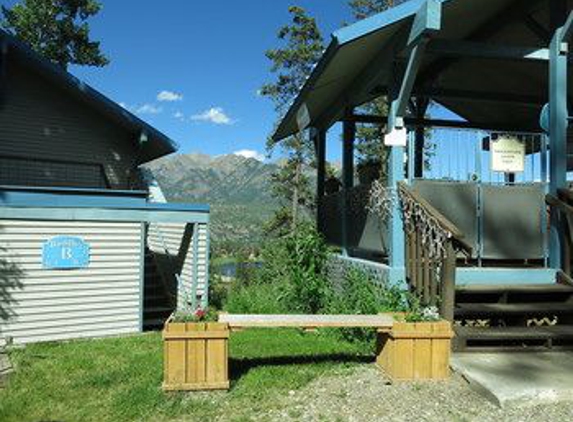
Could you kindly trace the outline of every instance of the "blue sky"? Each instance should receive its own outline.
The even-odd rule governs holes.
[[[346,20],[351,19],[346,0],[225,0],[211,1],[187,0],[100,0],[103,6],[101,13],[91,21],[93,38],[101,41],[103,50],[112,61],[106,68],[87,68],[71,67],[71,72],[117,102],[121,103],[179,143],[182,153],[199,152],[216,155],[249,149],[263,154],[266,137],[271,131],[276,118],[270,101],[257,95],[258,88],[265,82],[271,80],[268,61],[264,55],[265,50],[276,46],[276,30],[289,20],[288,7],[293,4],[302,6],[315,16],[326,38]],[[4,0],[1,4],[12,5],[14,0]]]

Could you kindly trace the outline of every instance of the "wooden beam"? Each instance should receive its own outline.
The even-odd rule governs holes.
[[[326,164],[326,131],[322,129],[316,129],[312,128],[311,131],[311,135],[313,138],[316,148],[317,174],[317,198],[322,198],[325,193],[325,186]]]
[[[498,59],[526,61],[548,62],[549,58],[549,50],[544,48],[512,46],[487,43],[477,42],[439,39],[435,39],[430,42],[427,48],[427,54],[431,54],[443,56],[449,56],[459,58]]]
[[[527,16],[524,20],[526,26],[539,40],[544,45],[549,45],[551,41],[551,32],[547,29],[540,23],[536,19],[531,16]]]
[[[422,38],[439,31],[441,28],[441,18],[442,12],[440,0],[427,0],[420,8],[416,14],[408,40],[408,45],[414,45]]]
[[[418,125],[415,130],[414,161],[414,170],[413,174],[415,178],[422,178],[424,169],[424,157],[425,135],[424,127]],[[418,97],[416,100],[416,118],[420,120],[425,118],[426,111],[429,105],[429,99],[422,97]]]
[[[343,119],[343,140],[342,169],[343,187],[346,189],[352,188],[354,184],[354,148],[356,128],[356,123],[351,119]],[[348,114],[352,116],[352,113]]]
[[[316,150],[317,175],[316,192],[316,219],[317,227],[320,233],[324,233],[323,199],[325,195],[326,162],[326,131],[323,129],[319,129],[311,128],[310,132],[315,144]]]
[[[403,125],[402,117],[405,117],[407,107],[412,95],[412,91],[426,50],[431,37],[440,31],[441,27],[441,13],[442,3],[437,0],[427,0],[420,8],[415,18],[413,26],[408,39],[407,48],[409,51],[408,63],[403,76],[399,84],[400,87],[396,98],[392,97],[388,119],[387,133]]]
[[[567,0],[552,0],[548,3],[550,22],[550,33],[552,37],[557,29],[564,25],[566,18],[567,20],[568,10]]]
[[[412,95],[417,97],[419,96],[423,97],[447,99],[461,99],[468,102],[495,102],[507,104],[514,104],[524,106],[539,107],[547,104],[547,97],[519,93],[487,92],[477,92],[469,90],[457,89],[450,89],[438,87],[419,86],[415,86],[412,91]],[[387,89],[379,89],[375,92],[377,96],[383,96],[388,95]]]
[[[563,27],[561,37],[562,42],[570,42],[573,34],[573,12],[569,14],[567,19]]]
[[[420,119],[413,117],[406,117],[404,120],[406,127],[418,127],[416,126],[427,127],[456,128],[467,129],[500,131],[515,132],[522,132],[541,133],[541,129],[537,126],[533,127],[529,127],[521,125],[517,126],[513,126],[502,123],[495,122],[487,123],[476,123],[464,121],[459,121],[439,119],[428,119],[426,118]],[[370,124],[385,125],[387,121],[387,116],[355,114],[344,118],[347,120],[351,120],[357,123]]]
[[[411,52],[406,70],[402,80],[399,93],[396,99],[391,100],[390,112],[388,118],[388,126],[387,130],[390,131],[399,126],[398,119],[402,118],[406,115],[407,106],[412,94],[412,90],[416,79],[421,62],[429,40],[427,39],[423,39],[414,48]]]
[[[466,41],[485,42],[498,33],[504,26],[504,24],[515,20],[521,19],[540,3],[546,0],[519,0],[521,1],[513,2],[499,13],[499,19],[493,19],[489,20],[470,33],[465,39]],[[444,57],[434,62],[423,71],[420,76],[420,85],[431,85],[436,79],[438,75],[451,66],[460,59],[448,57]],[[549,2],[554,4],[554,1]]]
[[[533,95],[518,93],[520,94],[496,92],[476,92],[468,90],[456,90],[437,88],[420,87],[422,88],[414,88],[414,95],[427,96],[425,97],[448,99],[461,99],[472,102],[494,102],[510,104],[527,105],[534,107],[538,107],[543,105],[547,102],[547,98]]]
[[[550,175],[549,192],[554,195],[558,194],[559,190],[567,188],[567,136],[569,115],[567,94],[568,90],[568,53],[563,47],[563,42],[566,26],[561,29],[557,29],[551,44],[551,54],[549,78],[549,90],[550,128],[549,132],[550,146]],[[565,230],[563,218],[555,213],[550,213],[549,260],[552,269],[562,269],[563,263],[561,253],[563,245],[561,233]]]

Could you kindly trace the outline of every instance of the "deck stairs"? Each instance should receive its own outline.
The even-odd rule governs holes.
[[[535,350],[573,348],[573,285],[561,280],[552,284],[483,285],[457,286],[454,317],[456,337],[454,341],[454,351],[466,351]]]
[[[146,249],[145,256],[145,267],[144,302],[143,329],[146,331],[161,330],[164,324],[167,319],[175,309],[175,302],[173,292],[170,292],[168,288],[163,281],[156,262],[152,252]]]

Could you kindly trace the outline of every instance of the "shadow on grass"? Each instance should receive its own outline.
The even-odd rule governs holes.
[[[272,366],[278,367],[283,366],[293,366],[308,365],[324,363],[338,364],[349,363],[354,363],[365,364],[374,362],[375,358],[374,356],[338,353],[336,354],[327,354],[308,356],[280,356],[264,358],[230,358],[230,375],[232,380],[236,381],[246,374],[252,369],[263,366],[267,367]]]

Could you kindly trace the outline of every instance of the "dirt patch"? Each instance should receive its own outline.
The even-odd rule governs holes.
[[[343,375],[331,376],[318,379],[301,390],[289,392],[288,396],[281,399],[282,405],[253,419],[260,421],[331,421],[335,422],[406,421],[477,421],[481,422],[518,421],[573,421],[573,402],[564,402],[547,405],[512,407],[501,409],[485,399],[470,388],[465,380],[455,374],[449,382],[433,383],[401,383],[392,385],[374,365],[366,365]]]

